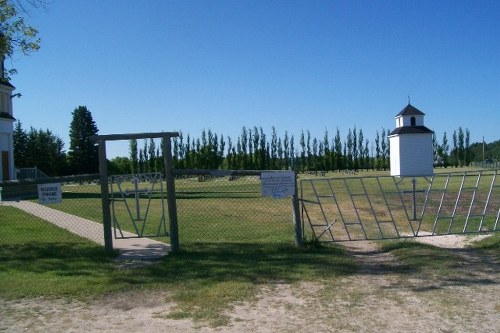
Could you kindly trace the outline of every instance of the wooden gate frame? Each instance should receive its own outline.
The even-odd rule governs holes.
[[[179,243],[176,202],[175,195],[175,183],[172,171],[173,167],[172,147],[171,138],[180,136],[178,132],[158,132],[154,133],[119,134],[101,135],[92,136],[91,140],[98,143],[99,159],[99,172],[100,176],[103,216],[103,222],[105,250],[112,253],[113,249],[112,237],[113,238],[109,197],[108,176],[106,152],[106,141],[115,141],[137,139],[160,138],[164,139],[164,148],[163,152],[165,168],[165,174],[167,189],[167,200],[170,234],[170,244],[172,252],[179,252]]]

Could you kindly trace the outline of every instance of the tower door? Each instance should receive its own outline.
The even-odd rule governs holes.
[[[9,152],[7,151],[2,151],[2,155],[1,153],[2,159],[2,180],[6,181],[10,179],[9,160]]]

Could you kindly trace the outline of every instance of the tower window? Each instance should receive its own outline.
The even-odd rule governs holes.
[[[415,126],[416,125],[416,121],[415,117],[411,117],[411,126]]]

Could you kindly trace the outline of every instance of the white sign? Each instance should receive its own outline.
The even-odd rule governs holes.
[[[269,196],[273,198],[284,198],[295,194],[295,173],[292,171],[285,171],[281,172],[261,172],[262,196]]]
[[[61,184],[59,183],[52,183],[50,184],[38,184],[38,193],[39,203],[45,205],[47,204],[60,203],[62,202],[62,197]]]

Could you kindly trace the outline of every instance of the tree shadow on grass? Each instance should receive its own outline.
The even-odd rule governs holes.
[[[315,248],[299,249],[292,245],[263,244],[255,243],[208,243],[199,244],[193,243],[183,245],[183,250],[174,254],[170,254],[161,260],[158,264],[143,268],[143,273],[158,282],[177,283],[185,283],[189,281],[204,281],[204,283],[213,283],[229,281],[241,281],[259,284],[276,282],[283,283],[291,283],[303,280],[318,280],[355,273],[356,266],[351,258],[342,250],[336,247]],[[142,277],[128,275],[119,277],[132,284],[141,283]]]
[[[497,253],[492,253],[477,249],[448,249],[420,243],[412,241],[400,241],[386,244],[383,248],[384,253],[392,253],[403,268],[399,273],[404,277],[411,278],[411,283],[409,279],[403,279],[404,283],[396,283],[389,288],[408,288],[414,291],[420,292],[424,292],[451,287],[462,286],[486,286],[500,283],[500,255]]]

